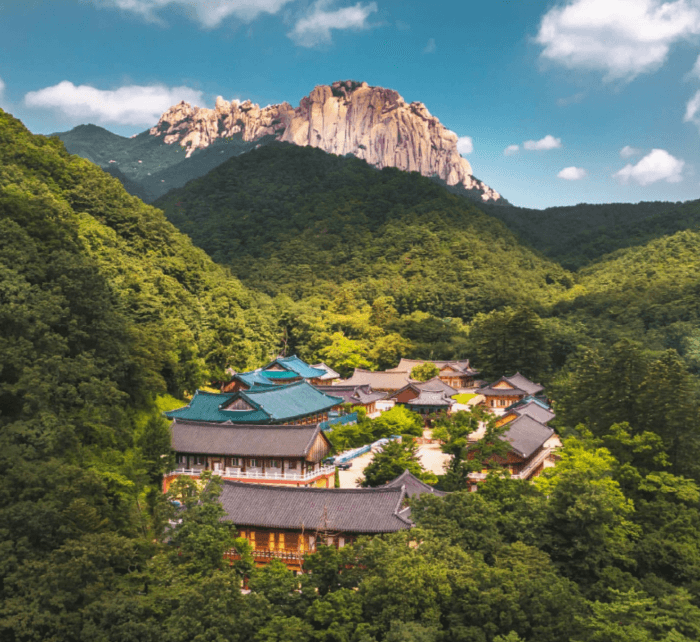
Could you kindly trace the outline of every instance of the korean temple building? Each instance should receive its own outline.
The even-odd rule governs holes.
[[[404,387],[412,381],[408,372],[395,370],[389,371],[371,371],[360,368],[355,368],[352,376],[348,379],[341,382],[341,385],[348,386],[370,386],[373,390],[393,393]]]
[[[500,438],[510,444],[510,450],[505,458],[497,458],[500,464],[507,468],[512,478],[530,480],[539,475],[547,467],[554,466],[557,458],[556,450],[561,447],[561,442],[555,431],[546,424],[556,416],[546,402],[535,397],[527,397],[506,409],[496,422],[497,427],[507,425],[508,429]],[[476,490],[476,484],[486,478],[488,472],[484,471],[480,473],[471,473],[469,477],[472,482],[472,490]],[[474,434],[469,436],[469,441],[478,441],[484,434]]]
[[[378,415],[377,402],[385,399],[389,396],[387,392],[376,391],[369,385],[355,385],[337,384],[324,386],[316,385],[315,387],[320,391],[333,396],[341,397],[345,403],[350,404],[353,408],[362,407],[365,409],[367,416],[373,417]]]
[[[319,543],[339,547],[352,543],[359,536],[394,532],[411,528],[410,511],[406,504],[407,498],[425,493],[445,495],[406,472],[382,487],[349,489],[301,488],[249,485],[237,482],[225,481],[220,501],[226,512],[226,519],[238,528],[239,536],[246,538],[252,546],[256,564],[261,565],[278,558],[294,571],[301,570],[305,555],[314,551]]]
[[[325,363],[322,362],[317,364],[312,365],[311,367],[318,370],[322,370],[326,373],[317,379],[319,385],[332,385],[339,382],[341,379],[341,375],[336,371],[331,368]]]
[[[303,380],[296,383],[255,385],[249,389],[226,393],[213,393],[197,391],[188,406],[164,413],[171,420],[172,447],[175,452],[177,468],[164,478],[164,489],[179,475],[199,476],[203,470],[210,470],[226,479],[256,483],[301,486],[330,486],[334,473],[333,466],[324,466],[322,462],[329,454],[332,446],[318,424],[327,420],[329,411],[343,403],[343,399],[325,394]]]
[[[412,381],[388,397],[397,403],[403,405],[410,410],[422,415],[450,412],[456,402],[452,398],[458,391],[438,377],[434,378],[424,382]]]
[[[430,363],[434,365],[438,368],[439,372],[438,376],[441,381],[456,389],[466,389],[471,388],[477,385],[476,377],[480,372],[470,367],[470,360],[438,361],[432,361],[418,360],[402,358],[396,368],[388,370],[391,372],[405,372],[410,375],[413,368]]]
[[[486,408],[491,412],[495,414],[503,414],[505,409],[522,400],[528,397],[540,396],[544,390],[543,386],[531,381],[520,373],[516,373],[515,375],[502,377],[494,383],[479,389],[478,393],[484,396]]]
[[[320,364],[316,367],[309,365],[294,355],[289,357],[278,357],[263,367],[250,372],[234,374],[229,382],[222,387],[222,392],[232,392],[250,389],[256,386],[265,386],[284,385],[304,381],[314,384],[324,385],[339,378],[339,374],[324,364]]]

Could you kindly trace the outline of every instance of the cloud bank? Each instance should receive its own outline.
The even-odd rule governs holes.
[[[514,155],[518,153],[520,148],[517,144],[507,146],[504,150],[504,155],[506,156],[510,156]]]
[[[585,169],[572,166],[563,169],[556,175],[560,178],[571,181],[576,180],[580,180],[587,176],[587,172]]]
[[[191,103],[202,105],[203,92],[182,86],[171,88],[162,85],[144,86],[127,86],[112,90],[102,90],[86,85],[75,86],[72,82],[64,81],[54,86],[27,93],[23,101],[28,107],[49,109],[73,119],[88,120],[102,124],[113,123],[124,125],[152,126],[170,106],[184,100]]]
[[[329,5],[328,0],[320,0],[313,5],[310,14],[299,20],[292,31],[287,34],[296,44],[307,48],[330,43],[332,39],[331,30],[365,30],[371,28],[367,21],[371,14],[377,12],[378,8],[376,2],[371,2],[365,5],[358,3],[356,5],[335,10],[325,10]]]
[[[604,71],[606,80],[623,79],[630,80],[638,75],[656,70],[666,61],[671,45],[700,34],[700,6],[693,0],[662,1],[658,0],[569,0],[566,4],[555,6],[543,16],[535,41],[544,47],[541,57],[573,69],[577,68]]]
[[[458,137],[457,145],[457,149],[460,154],[463,155],[469,154],[473,152],[473,139],[468,136]]]
[[[682,181],[682,171],[685,164],[683,160],[675,158],[664,149],[653,149],[648,155],[643,158],[635,165],[629,164],[613,175],[624,184],[633,181],[643,186],[660,181],[675,183]]]
[[[551,135],[547,135],[538,141],[531,140],[523,142],[523,148],[527,150],[535,150],[537,151],[561,148],[562,144],[560,138],[556,138]]]

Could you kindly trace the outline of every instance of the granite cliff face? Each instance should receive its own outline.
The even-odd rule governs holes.
[[[457,134],[445,128],[420,102],[407,103],[396,91],[351,81],[318,86],[294,108],[288,103],[261,108],[252,102],[226,101],[219,96],[214,109],[193,107],[184,102],[172,107],[162,115],[158,124],[148,132],[169,144],[177,143],[186,148],[188,158],[195,150],[206,148],[218,139],[240,135],[245,142],[255,141],[266,136],[273,136],[278,140],[302,146],[313,146],[338,155],[352,154],[379,168],[394,167],[407,171],[416,171],[426,176],[437,176],[451,186],[458,185],[475,192],[485,201],[499,201],[500,194],[473,177],[470,163],[460,155],[457,149]]]

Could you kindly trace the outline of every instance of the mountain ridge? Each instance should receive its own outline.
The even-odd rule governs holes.
[[[56,134],[64,143],[69,152],[78,154],[105,168],[115,165],[125,177],[139,185],[139,196],[144,195],[149,202],[195,178],[201,176],[229,158],[274,141],[286,142],[299,146],[317,147],[328,153],[355,156],[377,168],[394,167],[404,171],[414,171],[463,190],[468,197],[478,202],[507,203],[499,193],[473,176],[471,165],[457,150],[458,137],[429,112],[422,102],[407,103],[395,90],[370,86],[365,82],[339,81],[328,85],[318,85],[294,108],[287,102],[262,108],[250,101],[227,101],[218,96],[214,109],[193,106],[183,101],[165,111],[156,125],[132,138],[121,137],[96,126],[82,125],[70,131]]]

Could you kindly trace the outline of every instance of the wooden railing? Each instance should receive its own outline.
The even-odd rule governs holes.
[[[215,470],[209,470],[212,474],[228,478],[243,479],[257,479],[274,480],[297,481],[309,481],[322,476],[333,474],[335,471],[335,466],[322,466],[312,471],[308,471],[303,474],[297,473],[292,473],[288,471],[283,472],[259,471],[247,471],[243,472],[240,468],[230,468]],[[202,473],[204,469],[194,469],[180,468],[169,473],[172,475],[179,475],[198,476]]]
[[[546,460],[553,450],[552,448],[545,448],[524,467],[519,472],[510,474],[512,479],[527,479],[530,474],[541,464]],[[468,475],[469,479],[473,481],[484,481],[487,477],[487,473],[481,473],[475,472]]]
[[[251,552],[253,558],[260,561],[273,559],[302,561],[305,555],[314,552],[313,550],[306,550],[283,548],[254,548]],[[226,557],[233,560],[240,559],[240,555],[234,551],[226,554]]]

